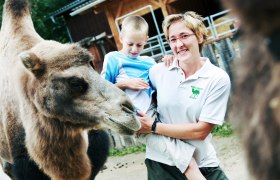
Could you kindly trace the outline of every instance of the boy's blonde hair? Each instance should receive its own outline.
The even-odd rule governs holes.
[[[169,40],[169,33],[168,31],[171,25],[176,22],[181,21],[185,23],[186,27],[193,31],[197,38],[202,37],[203,37],[203,41],[200,45],[199,43],[199,50],[201,51],[205,42],[206,42],[207,38],[207,30],[203,22],[203,18],[199,15],[196,13],[192,11],[187,11],[186,13],[182,14],[174,14],[166,16],[163,22],[162,27],[167,40]]]
[[[127,31],[132,31],[136,33],[145,33],[145,35],[148,35],[148,25],[146,21],[143,17],[139,16],[128,16],[123,20],[122,25],[121,34],[125,33]]]

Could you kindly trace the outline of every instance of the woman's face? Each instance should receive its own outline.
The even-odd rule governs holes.
[[[202,37],[198,39],[194,33],[193,31],[186,27],[186,26],[183,22],[179,21],[178,21],[174,23],[169,27],[169,44],[172,50],[174,55],[176,56],[178,60],[182,62],[183,61],[188,62],[192,60],[200,57],[199,46],[200,43],[202,43],[203,39]]]

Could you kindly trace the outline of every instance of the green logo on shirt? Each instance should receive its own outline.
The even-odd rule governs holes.
[[[197,87],[193,86],[191,86],[192,90],[192,94],[191,94],[190,98],[194,99],[198,99],[197,98],[200,93],[202,89],[202,88]]]

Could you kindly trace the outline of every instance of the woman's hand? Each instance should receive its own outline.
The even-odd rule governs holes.
[[[164,63],[166,67],[168,67],[173,63],[174,59],[174,55],[165,55],[162,59],[162,60]]]
[[[151,133],[152,123],[153,125],[154,120],[150,117],[142,112],[138,111],[137,114],[138,112],[140,123],[141,121],[141,126],[140,130],[137,131],[140,133],[146,134]]]

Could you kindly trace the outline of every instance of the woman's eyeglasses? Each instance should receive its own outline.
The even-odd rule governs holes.
[[[182,42],[184,42],[189,39],[190,35],[191,36],[196,34],[183,34],[178,37],[172,37],[167,41],[171,44],[175,44],[176,43],[178,39]]]

